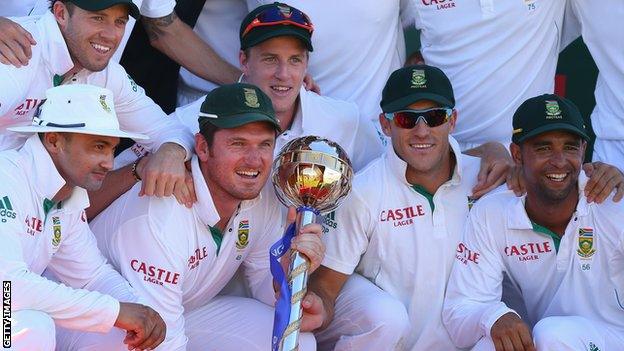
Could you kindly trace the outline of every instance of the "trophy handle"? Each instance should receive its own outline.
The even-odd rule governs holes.
[[[280,350],[287,351],[291,351],[298,350],[298,338],[302,315],[302,301],[307,291],[308,270],[310,266],[308,258],[296,251],[293,251],[288,272],[288,283],[292,292],[289,321],[280,343]],[[305,209],[298,211],[295,224],[296,236],[299,232],[300,228],[308,224],[315,223],[317,216],[313,211]]]

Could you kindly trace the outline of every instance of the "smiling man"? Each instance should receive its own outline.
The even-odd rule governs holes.
[[[600,204],[589,202],[583,191],[587,180],[580,171],[588,139],[580,112],[570,101],[554,95],[542,95],[526,100],[513,115],[513,141],[511,151],[515,162],[520,168],[527,192],[526,196],[517,197],[511,192],[498,193],[485,198],[475,205],[469,216],[449,283],[443,314],[449,333],[458,347],[470,347],[476,343],[474,350],[520,351],[547,350],[624,350],[624,230],[620,222],[624,215],[624,205],[608,200]],[[528,320],[523,320],[501,301],[501,283],[505,272],[520,291],[528,311]],[[534,325],[532,335],[529,328]]]
[[[164,340],[166,330],[163,319],[151,308],[133,303],[137,298],[129,284],[109,265],[97,248],[95,239],[86,222],[84,210],[90,204],[85,190],[97,190],[112,167],[114,149],[122,136],[144,139],[144,135],[129,133],[119,130],[110,90],[86,85],[74,85],[49,89],[43,104],[32,125],[11,128],[29,137],[21,149],[0,152],[2,208],[0,214],[0,278],[9,284],[12,292],[10,342],[13,350],[23,351],[38,350],[54,350],[57,328],[66,328],[83,331],[106,332],[116,328],[126,346],[140,350],[154,348]],[[113,291],[126,302],[120,302],[116,298],[95,291],[105,287]],[[59,284],[40,275],[46,269],[58,278]]]
[[[185,176],[184,160],[192,148],[192,136],[178,121],[168,118],[160,108],[132,80],[120,65],[110,60],[123,35],[129,15],[138,17],[138,8],[129,0],[106,0],[100,1],[78,0],[53,0],[51,11],[40,17],[20,18],[20,24],[33,35],[38,44],[33,47],[32,58],[27,66],[18,68],[0,64],[0,150],[19,148],[25,142],[25,137],[5,130],[9,127],[29,124],[37,107],[45,97],[45,90],[57,85],[83,83],[107,88],[114,93],[114,104],[121,125],[129,130],[149,135],[151,139],[144,144],[153,154],[145,165],[143,186],[145,194],[168,195],[173,193],[190,205],[191,198],[184,182]],[[136,182],[130,166],[113,173],[123,175],[127,184]],[[130,188],[112,190],[105,184],[108,193],[115,196]],[[124,184],[117,180],[116,185]]]
[[[162,349],[167,351],[180,350],[269,350],[271,343],[271,331],[275,298],[269,267],[269,247],[281,236],[284,222],[280,205],[273,200],[274,194],[261,193],[269,176],[276,136],[279,128],[270,100],[260,89],[252,85],[238,83],[217,88],[207,95],[199,113],[199,132],[195,137],[195,155],[191,162],[192,176],[198,199],[191,209],[181,206],[172,198],[138,197],[139,187],[135,186],[91,222],[100,249],[146,301],[164,317],[168,330]],[[313,269],[320,264],[323,247],[320,239],[321,227],[315,224],[303,228],[303,232],[293,241],[296,248],[311,259]],[[99,350],[117,350],[122,348],[119,331],[105,335],[94,334],[67,337],[63,345],[72,345],[75,340],[78,349]],[[240,266],[253,298],[217,295],[231,279]],[[310,333],[302,335],[300,350],[314,350],[315,340]],[[304,307],[320,307],[318,301]]]

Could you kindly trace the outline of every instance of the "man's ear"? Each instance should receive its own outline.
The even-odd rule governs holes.
[[[457,111],[456,109],[452,109],[453,112],[452,113],[449,120],[449,134],[453,133],[455,129],[457,120]]]
[[[248,69],[247,70],[247,65],[248,59],[247,55],[244,50],[240,50],[239,53],[239,67],[243,73],[244,74],[246,74]]]
[[[386,136],[391,137],[391,127],[390,123],[392,123],[383,115],[385,114],[381,113],[379,115],[379,121],[383,132]]]
[[[199,160],[204,162],[208,160],[210,151],[209,152],[209,147],[208,143],[205,138],[201,133],[196,133],[195,136],[195,152],[198,156]]]
[[[522,159],[521,146],[517,144],[511,142],[510,146],[510,150],[512,158],[513,158],[514,162],[517,166],[521,166],[522,164]]]
[[[65,4],[60,1],[56,1],[52,7],[52,11],[54,15],[57,22],[61,28],[65,28],[69,19],[69,13],[66,4]]]

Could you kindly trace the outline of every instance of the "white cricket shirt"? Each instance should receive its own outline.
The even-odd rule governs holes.
[[[355,177],[351,194],[336,211],[325,218],[323,237],[327,247],[323,265],[336,271],[349,275],[356,271],[404,304],[412,325],[406,344],[411,350],[454,350],[451,340],[442,325],[441,314],[444,293],[454,259],[454,249],[461,238],[462,229],[469,210],[468,198],[476,181],[480,159],[461,154],[457,142],[449,136],[452,149],[458,160],[452,178],[441,186],[432,197],[423,189],[410,185],[405,178],[407,164],[398,157],[390,144],[383,156],[372,162]]]
[[[598,138],[610,140],[624,140],[624,71],[624,63],[622,59],[624,52],[624,39],[622,35],[624,31],[624,2],[617,0],[609,0],[603,1],[598,4],[580,0],[568,0],[568,10],[566,14],[565,30],[570,25],[575,25],[571,21],[577,21],[584,41],[588,47],[599,70],[595,92],[596,105],[591,116],[591,122],[595,133]]]
[[[56,204],[49,200],[65,185],[65,181],[58,172],[49,154],[36,134],[29,138],[21,149],[0,152],[0,168],[3,179],[0,186],[0,279],[12,281],[12,305],[13,311],[30,309],[47,313],[59,326],[86,331],[107,332],[113,327],[119,312],[119,303],[115,298],[92,291],[87,291],[92,283],[104,282],[120,295],[134,296],[128,283],[110,266],[97,248],[95,239],[87,224],[84,209],[89,206],[88,196],[84,189],[76,187],[68,199]],[[40,275],[47,267],[63,284],[51,281]]]
[[[504,314],[513,311],[500,301],[504,272],[520,288],[528,313],[527,324],[532,325],[544,317],[574,315],[605,322],[624,334],[624,227],[620,224],[624,214],[624,204],[607,199],[603,204],[588,203],[582,194],[586,179],[582,173],[580,179],[580,199],[562,238],[546,228],[532,222],[528,216],[524,207],[525,197],[517,197],[510,191],[487,196],[476,204],[469,215],[463,239],[456,251],[456,260],[449,283],[443,314],[444,322],[455,343],[461,347],[470,347],[483,336],[490,336],[490,330],[495,321]]]
[[[421,50],[426,63],[444,70],[453,85],[459,118],[454,135],[464,150],[489,141],[497,141],[505,145],[510,144],[512,128],[512,116],[519,105],[527,99],[545,93],[552,93],[554,89],[554,78],[559,49],[559,41],[565,4],[565,0],[411,0],[416,28],[421,30]]]
[[[61,83],[60,75],[65,74],[74,66],[67,47],[53,14],[49,12],[39,17],[34,16],[17,19],[19,23],[32,34],[38,44],[33,47],[32,57],[28,65],[21,68],[0,64],[0,151],[18,147],[24,143],[25,137],[21,134],[5,131],[8,127],[30,124],[37,107],[45,97],[45,90]],[[89,84],[110,89],[114,95],[115,108],[121,127],[128,131],[146,134],[151,138],[145,144],[149,150],[156,151],[164,142],[174,142],[184,147],[189,155],[194,143],[192,136],[186,129],[175,120],[168,118],[161,108],[145,95],[144,90],[133,81],[119,64],[111,61],[103,71],[91,72],[84,69],[71,77],[65,77],[63,84]]]
[[[270,196],[262,195],[254,200],[243,201],[221,234],[213,233],[209,226],[214,226],[220,219],[196,157],[192,158],[192,174],[198,201],[189,209],[177,203],[176,198],[138,197],[140,186],[136,186],[113,203],[90,223],[97,238],[99,247],[112,264],[129,281],[146,303],[160,313],[167,325],[167,337],[159,349],[168,350],[185,350],[187,339],[184,333],[184,314],[206,304],[223,289],[241,265],[252,296],[271,306],[275,300],[269,268],[269,246],[281,236],[283,220],[280,206],[275,206]]]

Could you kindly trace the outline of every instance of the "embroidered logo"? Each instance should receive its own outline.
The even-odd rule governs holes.
[[[411,88],[426,88],[427,79],[426,78],[425,71],[423,70],[415,69],[412,71],[411,84]]]
[[[579,228],[578,244],[578,248],[577,253],[582,259],[588,259],[592,257],[596,251],[593,247],[593,228]]]
[[[545,100],[546,119],[562,119],[561,112],[558,102],[554,100]]]
[[[244,91],[245,105],[252,108],[256,108],[260,107],[259,100],[258,102],[258,97],[255,90],[250,88],[243,88]]]
[[[61,225],[60,218],[56,216],[52,216],[53,230],[53,236],[52,243],[55,248],[59,246],[61,239],[62,235],[61,230]]]
[[[107,113],[111,113],[112,112],[109,106],[107,105],[106,100],[106,95],[100,95],[99,100],[100,103],[102,107]]]
[[[236,246],[238,250],[242,250],[246,248],[248,244],[249,234],[249,228],[250,228],[248,220],[241,220],[239,223],[238,228],[238,232],[237,237]]]

